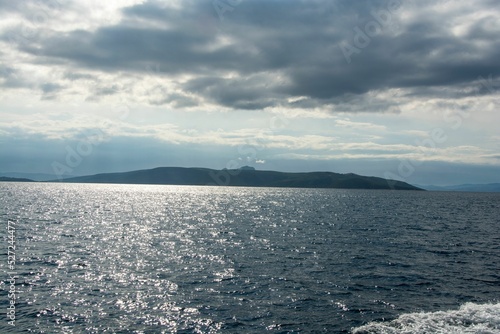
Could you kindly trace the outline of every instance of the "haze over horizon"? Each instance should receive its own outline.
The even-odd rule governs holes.
[[[491,0],[467,1],[327,1],[238,0],[182,1],[26,1],[18,2],[0,1],[0,172],[48,173],[63,176],[128,171],[165,166],[220,168],[237,168],[248,165],[260,170],[295,171],[327,171],[393,178],[412,184],[441,185],[500,182],[500,103],[500,2]]]

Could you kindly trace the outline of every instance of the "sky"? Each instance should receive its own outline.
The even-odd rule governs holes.
[[[499,0],[457,1],[341,0],[223,0],[139,1],[0,0],[0,172],[50,173],[61,177],[171,166],[229,169],[249,165],[261,170],[350,172],[396,179],[419,185],[444,185],[500,182],[500,4]]]

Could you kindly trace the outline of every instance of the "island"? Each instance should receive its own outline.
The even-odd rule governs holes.
[[[365,189],[418,190],[422,189],[404,182],[376,177],[364,176],[351,173],[343,174],[331,172],[284,172],[256,170],[252,167],[245,167],[235,169],[227,169],[219,170],[204,168],[162,167],[152,169],[115,173],[106,173],[55,180],[50,182],[87,183],[149,184],[172,185],[196,185],[219,186],[266,187],[309,188]]]

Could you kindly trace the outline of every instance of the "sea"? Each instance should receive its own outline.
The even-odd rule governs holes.
[[[0,184],[1,255],[0,260],[0,333],[475,333],[500,333],[500,194],[482,193],[366,190],[220,187],[151,185],[37,183],[4,183]]]

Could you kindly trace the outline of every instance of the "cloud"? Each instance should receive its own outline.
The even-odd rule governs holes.
[[[274,158],[322,160],[339,159],[405,159],[415,161],[449,161],[467,163],[479,162],[489,164],[498,164],[498,155],[491,150],[472,145],[462,145],[448,146],[441,144],[430,147],[423,144],[380,143],[369,141],[345,141],[335,136],[304,134],[300,135],[278,134],[269,129],[253,128],[244,128],[236,130],[188,130],[180,128],[174,124],[136,125],[116,120],[106,120],[91,126],[92,122],[83,118],[77,118],[70,121],[54,119],[50,120],[36,119],[19,123],[4,123],[0,128],[5,137],[26,138],[31,138],[35,137],[39,140],[91,141],[106,142],[110,141],[114,138],[128,138],[132,140],[147,140],[182,146],[196,145],[200,147],[232,147],[236,150],[243,148],[250,148],[261,153]],[[337,120],[343,126],[356,127],[360,124],[368,129],[377,130],[383,130],[385,128],[365,123]],[[421,133],[410,132],[417,135]]]
[[[40,85],[40,89],[46,94],[56,92],[62,89],[63,87],[60,85],[52,83],[44,83]]]
[[[256,0],[238,3],[225,12],[222,19],[212,2],[185,1],[168,5],[157,1],[148,1],[123,7],[119,19],[90,28],[71,29],[71,25],[55,16],[54,12],[75,11],[75,4],[38,8],[32,4],[15,8],[27,18],[34,17],[37,10],[60,24],[41,20],[30,43],[9,36],[23,36],[23,25],[11,26],[2,32],[1,39],[17,52],[37,58],[36,63],[65,68],[66,78],[76,80],[66,75],[77,69],[116,75],[137,74],[170,79],[169,90],[177,89],[177,97],[191,97],[173,106],[190,108],[200,101],[232,109],[263,109],[277,106],[310,109],[330,104],[330,111],[354,112],[359,111],[385,112],[393,110],[395,97],[372,104],[365,103],[349,109],[349,100],[375,101],[372,93],[396,89],[424,98],[435,93],[439,87],[463,89],[477,85],[478,77],[492,75],[497,79],[500,72],[500,9],[492,1],[482,0],[473,4],[463,1],[445,2],[358,1],[354,2],[321,0],[288,2]],[[341,45],[349,45],[356,49],[347,63]],[[167,96],[163,99],[151,98],[149,103],[159,105],[175,100]],[[204,26],[199,24],[199,18],[204,18]],[[16,88],[12,82],[5,87]]]
[[[370,130],[385,131],[386,127],[384,126],[371,123],[361,122],[355,122],[345,119],[341,120],[336,120],[336,125],[340,127],[351,128],[357,129]]]

